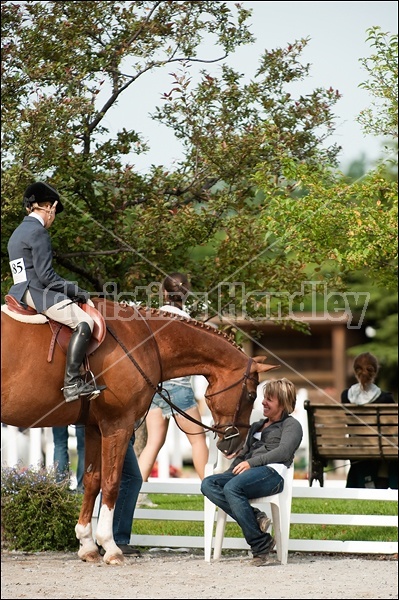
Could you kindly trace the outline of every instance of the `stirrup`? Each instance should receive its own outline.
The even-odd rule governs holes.
[[[84,396],[88,396],[89,400],[96,398],[103,390],[107,389],[107,385],[97,385],[93,372],[91,370],[87,370],[85,374],[84,384],[95,388],[90,392],[82,392],[81,395]]]
[[[75,401],[82,397],[89,400],[96,398],[107,386],[97,386],[87,382],[80,380],[80,381],[68,386],[64,386],[61,390],[64,391],[64,398],[66,403],[70,402]],[[71,390],[72,392],[71,396],[67,397],[68,391],[65,395],[65,390]]]
[[[82,389],[84,385],[84,381],[80,381],[81,384],[79,388],[79,382],[76,382],[70,385],[62,387],[61,389],[64,393],[64,398],[67,403],[75,401],[79,399],[80,398]],[[68,390],[72,391],[71,392],[71,394],[68,398]]]
[[[79,396],[89,400],[93,399],[98,396],[101,392],[101,390],[94,388],[96,389],[93,389],[85,391],[84,387],[83,389],[79,394]]]

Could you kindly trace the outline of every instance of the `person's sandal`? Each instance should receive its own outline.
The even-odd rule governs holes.
[[[153,502],[152,501],[146,493],[139,493],[138,498],[136,503],[136,507],[143,507],[154,508],[158,506],[158,505]]]

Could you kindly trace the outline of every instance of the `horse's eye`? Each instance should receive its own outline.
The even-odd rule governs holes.
[[[249,398],[252,403],[254,403],[256,399],[256,393],[254,392],[249,392]]]

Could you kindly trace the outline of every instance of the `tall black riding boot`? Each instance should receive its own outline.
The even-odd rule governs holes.
[[[73,332],[70,340],[67,352],[66,365],[63,389],[65,401],[70,402],[77,400],[81,396],[87,396],[94,397],[98,395],[104,387],[99,388],[91,383],[84,382],[80,373],[80,368],[83,362],[91,337],[91,330],[89,326],[86,322],[81,322]]]

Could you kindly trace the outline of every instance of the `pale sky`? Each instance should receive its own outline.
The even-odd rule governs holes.
[[[243,6],[253,9],[251,31],[257,39],[255,44],[241,48],[225,61],[250,79],[255,73],[262,53],[309,36],[310,41],[302,56],[302,61],[311,63],[310,76],[301,84],[300,93],[310,93],[317,87],[332,87],[339,90],[343,96],[333,110],[337,117],[336,135],[329,140],[343,147],[340,158],[342,168],[365,154],[368,164],[381,156],[382,140],[364,134],[355,119],[361,110],[370,106],[372,99],[368,92],[357,87],[369,77],[358,60],[372,54],[373,50],[366,41],[366,29],[379,25],[384,33],[397,34],[398,6],[397,1],[364,2],[360,1],[316,2],[303,1],[289,2],[258,1],[254,2],[242,2]],[[148,116],[157,104],[163,105],[160,99],[162,93],[170,89],[171,77],[167,74],[177,66],[166,68],[165,73],[148,74],[141,79],[140,88],[134,84],[131,91],[124,94],[115,110],[107,116],[107,124],[113,133],[122,126],[140,131],[151,146],[151,151],[145,156],[127,158],[140,170],[144,171],[152,164],[162,164],[169,168],[182,155],[179,144],[167,129],[152,121]],[[226,2],[233,6],[236,2]]]

